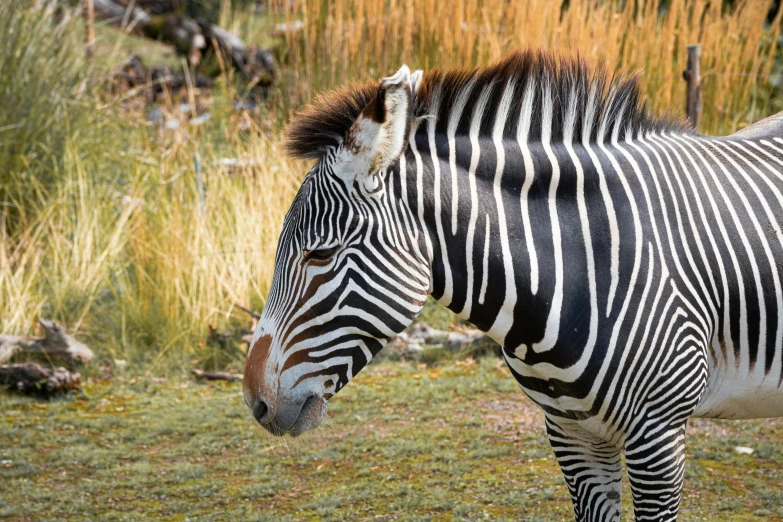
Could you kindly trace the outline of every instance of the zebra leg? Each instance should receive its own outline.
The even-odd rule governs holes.
[[[676,521],[683,483],[685,455],[685,421],[678,425],[670,425],[656,426],[646,425],[645,430],[641,430],[638,437],[630,439],[626,442],[626,461],[633,497],[635,517],[636,521]]]
[[[706,386],[707,377],[706,348],[683,342],[680,349],[662,363],[661,367],[670,369],[660,377],[642,403],[637,409],[624,442],[626,462],[633,498],[635,517],[636,521],[676,521],[683,486],[685,455],[685,435],[687,422],[700,400]]]
[[[621,486],[622,474],[620,452],[619,448],[600,439],[574,423],[557,421],[547,418],[546,424],[549,440],[564,476],[572,498],[576,520],[580,522],[595,521],[619,521],[621,512]]]

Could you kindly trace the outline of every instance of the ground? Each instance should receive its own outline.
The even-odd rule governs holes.
[[[237,383],[199,383],[189,380],[119,377],[113,381],[87,384],[86,395],[48,402],[15,396],[0,396],[0,520],[362,520],[379,519],[418,520],[491,519],[553,521],[570,519],[570,499],[544,434],[541,414],[518,389],[500,360],[489,356],[477,360],[449,360],[425,367],[421,362],[389,361],[371,365],[331,401],[327,426],[296,439],[271,437],[253,422]],[[725,421],[696,421],[689,426],[687,476],[680,520],[783,520],[783,420]],[[631,519],[630,492],[624,488],[624,516]],[[737,454],[737,445],[755,448],[752,455]]]

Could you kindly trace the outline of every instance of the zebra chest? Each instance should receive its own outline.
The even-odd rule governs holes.
[[[607,368],[613,365],[613,354],[608,351],[608,339],[601,336],[595,340],[590,334],[588,326],[581,322],[561,332],[556,342],[545,349],[535,343],[525,344],[512,348],[507,347],[504,351],[509,366],[515,378],[522,388],[532,399],[546,410],[552,408],[559,411],[574,410],[572,417],[582,417],[577,413],[590,410],[597,396],[598,384]]]

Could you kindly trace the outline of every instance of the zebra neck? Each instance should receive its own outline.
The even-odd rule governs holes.
[[[580,212],[599,211],[604,222],[607,214],[602,194],[619,189],[617,179],[601,169],[611,146],[552,143],[493,142],[491,137],[457,136],[451,139],[419,133],[406,155],[408,196],[412,213],[417,216],[423,235],[422,246],[431,265],[431,295],[462,318],[472,323],[509,349],[546,340],[547,323],[560,314],[550,313],[562,307],[563,281],[571,281],[571,277],[563,277],[564,259],[589,259],[580,225]],[[569,306],[590,310],[589,293],[586,287],[569,288]],[[570,269],[582,263],[568,263]],[[584,265],[583,274],[591,269]]]

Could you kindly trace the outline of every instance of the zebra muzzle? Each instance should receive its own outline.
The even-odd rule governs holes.
[[[269,334],[260,336],[250,349],[245,365],[243,387],[244,398],[254,417],[261,426],[274,435],[278,436],[288,434],[296,436],[319,425],[325,413],[325,399],[322,389],[304,386],[300,388],[281,386],[280,379],[269,363],[273,337]]]

